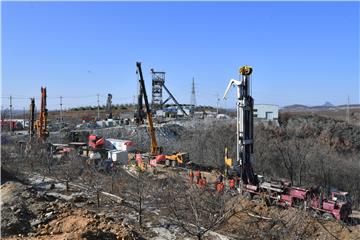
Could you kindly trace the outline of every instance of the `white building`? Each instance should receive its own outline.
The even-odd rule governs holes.
[[[256,118],[262,120],[278,120],[279,107],[278,105],[268,104],[254,104],[254,118]]]

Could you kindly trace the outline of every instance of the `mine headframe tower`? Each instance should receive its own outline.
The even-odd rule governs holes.
[[[153,110],[162,109],[163,104],[162,95],[162,88],[165,82],[165,72],[155,71],[153,70],[155,69],[151,69],[152,79],[152,108]]]

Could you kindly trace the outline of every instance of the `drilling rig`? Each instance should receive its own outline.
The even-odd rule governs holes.
[[[224,96],[225,100],[230,88],[236,86],[237,88],[237,149],[236,164],[235,169],[240,169],[240,175],[242,180],[244,184],[258,185],[258,179],[253,170],[251,162],[253,161],[253,107],[254,101],[251,95],[251,90],[250,79],[252,72],[252,68],[249,66],[244,66],[239,69],[240,76],[240,80],[231,79],[226,90]]]
[[[264,198],[267,204],[273,204],[280,205],[284,207],[303,207],[306,209],[310,209],[326,219],[336,219],[346,221],[351,213],[352,205],[349,193],[345,192],[335,191],[331,193],[331,199],[324,198],[322,192],[319,193],[313,189],[292,186],[290,181],[272,179],[268,181],[262,176],[255,174],[252,167],[253,155],[253,107],[254,101],[251,95],[251,84],[250,79],[253,69],[249,66],[244,66],[239,69],[240,75],[240,80],[231,79],[224,94],[225,99],[231,87],[237,86],[237,150],[236,163],[232,163],[227,156],[227,148],[225,154],[225,164],[228,165],[232,164],[231,168],[237,172],[241,179],[239,186],[240,191],[247,199],[258,198]]]
[[[41,106],[39,118],[36,122],[36,128],[38,139],[45,141],[49,134],[48,130],[47,129],[47,118],[48,112],[46,108],[46,101],[47,97],[46,93],[46,89],[45,87],[41,87]]]
[[[34,134],[34,130],[35,116],[35,99],[33,98],[29,99],[31,100],[30,106],[29,123],[29,132],[30,138],[32,138]]]

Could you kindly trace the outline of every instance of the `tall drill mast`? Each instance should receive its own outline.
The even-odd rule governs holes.
[[[41,105],[39,118],[36,122],[36,126],[38,138],[44,141],[49,134],[49,133],[47,130],[47,119],[48,113],[46,107],[46,99],[47,101],[46,89],[45,87],[41,87]]]
[[[30,138],[32,138],[34,134],[34,130],[35,116],[35,99],[33,98],[29,99],[31,100],[30,106],[29,123],[29,130]]]
[[[249,66],[242,66],[239,71],[241,76],[239,80],[231,79],[226,90],[224,95],[224,99],[226,99],[226,96],[232,86],[237,86],[237,154],[237,163],[240,167],[240,173],[244,184],[251,184],[255,185],[259,182],[252,168],[253,152],[253,106],[254,102],[251,94],[250,81],[250,77],[253,69]]]
[[[107,118],[112,119],[112,94],[109,93],[108,95],[106,108],[107,110],[108,115]]]

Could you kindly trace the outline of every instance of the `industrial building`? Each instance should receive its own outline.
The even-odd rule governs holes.
[[[268,104],[254,104],[254,117],[260,120],[264,120],[277,121],[278,119],[279,107],[278,105]]]

